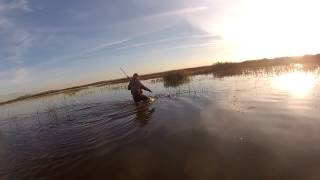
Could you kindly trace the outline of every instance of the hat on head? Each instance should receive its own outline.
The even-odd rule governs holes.
[[[136,73],[134,73],[133,76],[133,78],[136,78],[140,76]]]

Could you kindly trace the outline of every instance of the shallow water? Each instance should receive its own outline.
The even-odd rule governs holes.
[[[143,82],[155,91],[156,102],[149,104],[135,105],[124,85],[93,87],[77,92],[18,102],[0,107],[0,179],[151,179],[251,179],[255,180],[272,179],[304,179],[308,180],[320,178],[320,119],[318,113],[320,109],[320,77],[317,72],[304,72],[296,71],[274,75],[266,74],[216,78],[210,75],[192,77],[192,81],[175,88],[164,88],[162,81],[151,80]]]

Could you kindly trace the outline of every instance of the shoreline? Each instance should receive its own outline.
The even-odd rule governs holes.
[[[183,71],[190,75],[190,76],[204,74],[208,74],[212,73],[218,77],[224,77],[228,76],[237,75],[245,70],[250,70],[266,68],[274,66],[284,66],[292,64],[315,65],[320,65],[320,54],[315,55],[308,55],[297,57],[282,57],[271,59],[267,59],[251,60],[240,62],[236,62],[216,63],[212,65],[181,69],[167,71],[148,74],[140,75],[140,80],[147,80],[159,78],[162,78],[164,74],[174,71]],[[128,82],[128,78],[122,78],[110,80],[100,81],[83,85],[66,88],[54,90],[50,90],[34,94],[21,96],[7,101],[0,102],[0,106],[20,101],[49,96],[57,94],[65,93],[69,92],[82,90],[89,87],[98,86],[118,84]]]

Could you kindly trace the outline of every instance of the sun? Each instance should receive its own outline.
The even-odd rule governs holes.
[[[320,11],[316,10],[320,5],[320,1],[310,0],[301,1],[301,0],[294,1],[290,0],[284,0],[280,1],[276,0],[263,1],[249,0],[244,0],[241,7],[240,5],[235,15],[225,20],[226,22],[224,29],[224,38],[235,58],[240,59],[263,58],[269,58],[283,56],[292,56],[318,53],[320,50],[318,43],[320,40],[320,25],[315,18],[320,16]]]
[[[285,91],[291,94],[295,97],[297,97],[301,98],[307,96],[315,86],[316,84],[316,78],[314,74],[304,72],[300,71],[294,71],[296,72],[292,72],[274,77],[272,80],[272,83],[273,87],[282,91]]]

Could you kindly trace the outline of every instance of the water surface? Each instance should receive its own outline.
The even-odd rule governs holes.
[[[319,71],[306,72],[297,70],[295,71],[272,74],[255,74],[218,78],[211,75],[192,77],[190,81],[177,87],[164,86],[162,81],[152,80],[143,82],[155,92],[156,101],[152,104],[137,105],[133,103],[125,84],[89,88],[76,92],[17,102],[0,107],[0,179],[147,179],[250,179],[257,180],[270,179],[289,180],[302,179],[311,180],[320,178],[320,119],[318,113],[320,109],[320,88]]]

